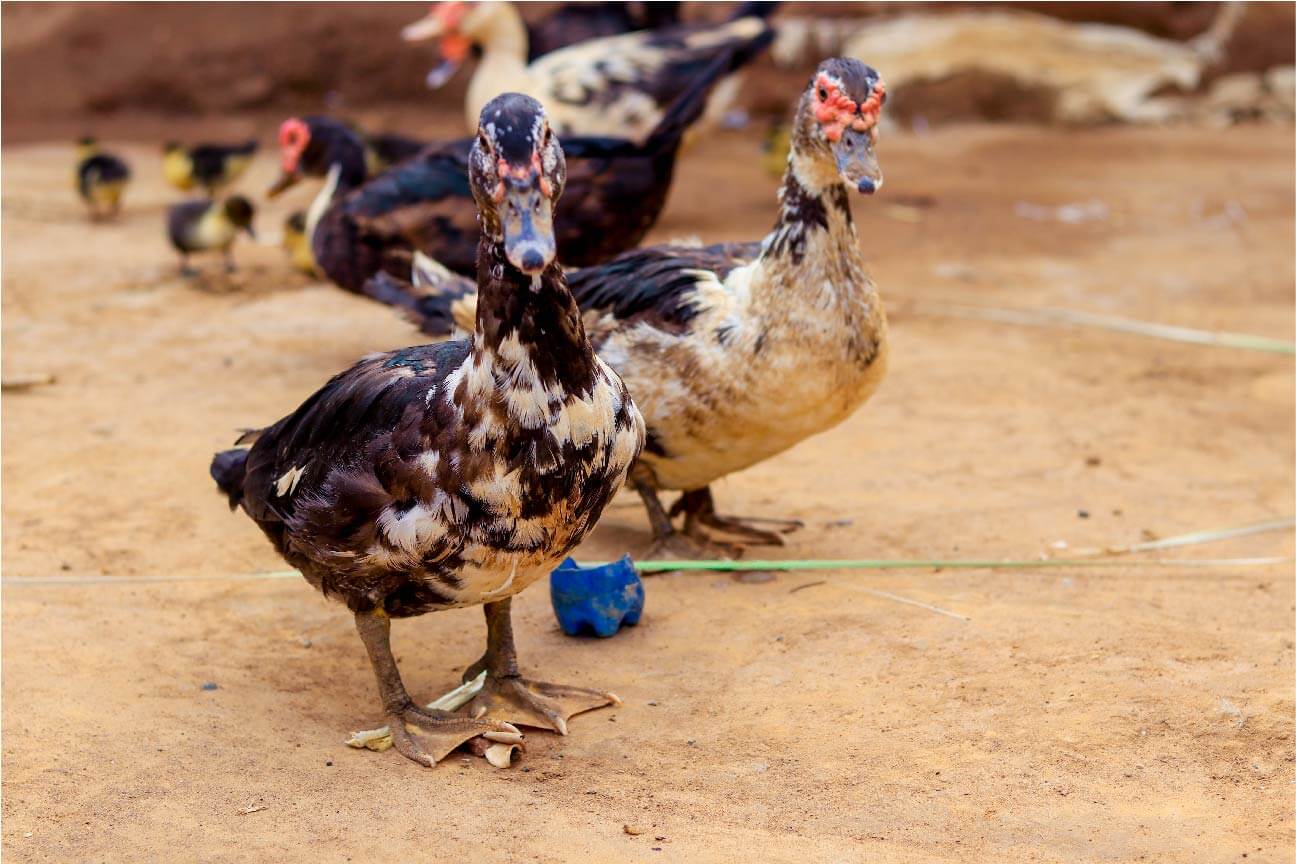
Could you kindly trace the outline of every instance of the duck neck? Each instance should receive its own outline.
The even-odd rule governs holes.
[[[767,278],[761,281],[770,288],[771,302],[784,302],[803,306],[808,302],[816,308],[830,308],[857,300],[861,294],[871,294],[874,289],[867,276],[864,259],[853,223],[847,188],[838,178],[830,156],[800,153],[794,148],[779,192],[780,210],[777,222],[764,242],[760,261]]]
[[[511,3],[496,3],[490,16],[473,32],[472,37],[481,48],[482,54],[468,87],[466,105],[470,127],[475,128],[480,110],[492,98],[504,91],[526,90],[527,61],[529,44],[525,26],[518,12]]]
[[[594,355],[586,335],[579,309],[569,289],[561,266],[556,262],[550,264],[540,275],[532,276],[521,272],[509,263],[501,240],[483,235],[478,248],[478,297],[473,352],[480,362],[505,368],[515,386],[524,386],[526,377],[549,391],[588,392],[594,383],[595,366]]]

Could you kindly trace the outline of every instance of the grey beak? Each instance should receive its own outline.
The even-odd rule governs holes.
[[[883,179],[874,148],[874,136],[872,131],[860,131],[848,128],[832,146],[838,169],[843,181],[863,194],[871,194],[882,186]]]
[[[552,217],[552,202],[538,190],[538,182],[512,186],[508,189],[500,213],[506,255],[513,266],[530,275],[539,274],[555,259],[556,245]]]

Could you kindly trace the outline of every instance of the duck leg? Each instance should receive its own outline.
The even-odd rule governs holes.
[[[646,555],[646,560],[687,560],[710,557],[709,545],[705,540],[699,542],[680,533],[673,525],[670,517],[661,503],[655,486],[648,471],[637,465],[631,474],[630,480],[645,506],[653,534],[653,542]]]
[[[180,257],[180,263],[179,272],[182,277],[189,278],[198,275],[196,270],[190,265],[188,255],[183,252]]]
[[[456,713],[424,709],[415,705],[405,689],[390,647],[390,618],[381,609],[355,615],[356,627],[367,651],[376,676],[380,696],[394,746],[400,753],[415,762],[430,767],[468,740],[478,736],[502,743],[521,743],[522,735],[513,725],[487,718],[473,719]],[[407,726],[417,727],[423,734],[415,736]]]
[[[800,520],[753,519],[716,514],[713,497],[708,486],[697,490],[686,491],[672,507],[669,515],[674,516],[681,512],[685,514],[684,535],[691,537],[715,541],[726,540],[740,545],[784,545],[783,535],[804,527]],[[768,529],[755,527],[752,523],[757,521],[774,526]]]
[[[567,735],[567,720],[573,715],[620,702],[616,694],[590,689],[530,680],[521,676],[518,668],[511,624],[511,598],[483,605],[488,627],[488,643],[486,653],[464,672],[464,681],[471,680],[484,669],[487,675],[481,691],[461,710],[470,717],[498,721],[509,721],[523,725],[554,730],[561,735]]]

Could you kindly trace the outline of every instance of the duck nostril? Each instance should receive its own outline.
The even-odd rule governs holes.
[[[540,269],[544,263],[544,259],[538,251],[532,249],[526,251],[522,257],[522,263],[523,269],[528,271]]]
[[[858,191],[864,194],[871,194],[876,191],[877,185],[873,179],[865,177],[858,182]]]

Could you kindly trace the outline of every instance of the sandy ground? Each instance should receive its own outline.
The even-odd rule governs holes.
[[[3,374],[53,372],[55,384],[3,397],[4,578],[97,578],[87,585],[6,584],[3,594],[3,851],[9,862],[46,861],[1120,861],[1290,861],[1293,841],[1293,583],[1291,566],[788,573],[758,584],[697,573],[651,578],[643,624],[608,641],[566,639],[557,629],[541,586],[515,603],[523,666],[555,679],[616,689],[625,705],[576,718],[569,738],[533,733],[524,761],[508,772],[456,755],[434,769],[342,746],[346,732],[379,723],[373,681],[348,615],[295,579],[239,579],[282,566],[249,520],[227,512],[206,474],[209,457],[242,427],[272,422],[360,354],[417,341],[411,329],[380,306],[291,274],[274,247],[240,247],[241,273],[181,282],[162,239],[163,190],[153,146],[129,149],[139,175],[120,224],[89,227],[69,189],[70,148],[53,144],[5,148],[3,163]],[[949,303],[1068,308],[1287,338],[1293,336],[1293,130],[1047,132],[998,127],[884,139],[885,192],[856,206],[860,233],[893,316],[893,369],[876,398],[843,426],[718,486],[725,510],[805,519],[783,557],[1035,557],[1053,546],[1121,543],[1290,514],[1293,503],[1293,363],[1285,357],[1086,330],[1021,326],[948,316]],[[755,136],[715,136],[688,154],[657,239],[693,234],[709,240],[756,238],[773,222],[775,181],[762,173]],[[398,624],[395,642],[410,689],[428,698],[450,687],[484,641],[480,612],[466,610]],[[623,495],[580,554],[594,560],[646,547],[646,523],[635,499]],[[1292,535],[1282,532],[1178,552],[1178,556],[1292,555]],[[1021,203],[1047,208],[1080,202],[1090,221],[1063,223]],[[244,186],[260,189],[274,168],[265,157]],[[280,208],[261,215],[262,235],[276,235]],[[871,592],[884,592],[957,613],[957,618]]]

